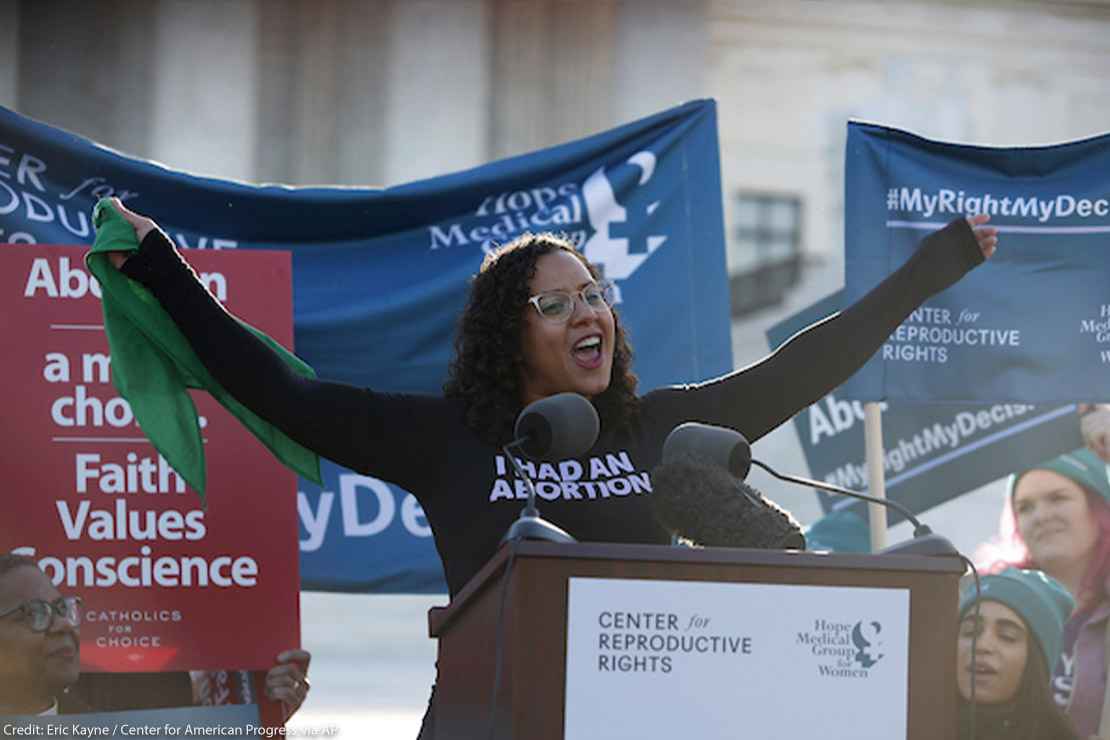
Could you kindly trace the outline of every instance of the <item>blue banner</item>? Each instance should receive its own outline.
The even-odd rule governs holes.
[[[984,405],[941,403],[881,402],[886,494],[918,513],[1010,473],[1024,462],[1048,459],[1083,445],[1075,405],[1004,403]],[[793,420],[812,478],[860,492],[867,489],[863,404],[836,390],[795,416]],[[799,330],[842,309],[843,291],[836,292],[767,329],[768,345],[775,349]],[[865,504],[846,497],[817,492],[823,512],[854,506],[865,519]],[[896,511],[887,512],[892,525],[902,520]]]
[[[1110,135],[1047,147],[1007,149],[957,145],[931,141],[894,129],[852,122],[848,129],[845,190],[846,300],[855,301],[908,259],[920,238],[954,218],[986,212],[1000,231],[1000,245],[995,257],[913,313],[845,390],[850,397],[861,400],[889,400],[1054,403],[1110,398],[1110,199]]]
[[[393,392],[440,392],[452,352],[453,333],[472,277],[487,250],[528,230],[568,233],[617,286],[621,312],[635,348],[642,390],[715,376],[732,369],[715,103],[703,99],[591,137],[462,172],[386,189],[261,187],[191,175],[132,158],[0,108],[0,243],[89,244],[93,237],[89,216],[97,198],[116,195],[135,211],[153,217],[181,247],[289,249],[293,252],[295,349],[322,377]],[[301,480],[298,504],[301,523],[302,585],[307,589],[397,592],[445,591],[441,570],[422,511],[413,498],[397,487],[324,463],[322,488]]]

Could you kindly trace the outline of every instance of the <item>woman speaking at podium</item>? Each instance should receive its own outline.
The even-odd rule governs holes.
[[[417,497],[430,525],[452,597],[493,554],[521,508],[500,446],[511,441],[514,418],[527,403],[561,392],[576,392],[593,401],[601,420],[600,438],[584,458],[539,470],[558,487],[556,496],[544,495],[543,516],[581,541],[668,543],[669,536],[651,514],[648,473],[660,460],[663,440],[676,425],[689,420],[732,427],[753,442],[849,378],[921,302],[951,285],[995,251],[998,236],[985,215],[958,219],[924,238],[912,258],[851,307],[799,333],[776,352],[751,366],[709,381],[637,394],[631,347],[599,272],[566,240],[547,234],[521,236],[486,257],[475,279],[457,333],[455,355],[443,396],[381,393],[340,383],[300,378],[219,306],[152,220],[131,212],[115,199],[114,206],[134,226],[141,248],[129,257],[113,254],[113,264],[149,289],[173,319],[213,377],[240,402],[304,446],[345,467],[397,484]],[[657,297],[659,310],[666,310],[666,294]]]

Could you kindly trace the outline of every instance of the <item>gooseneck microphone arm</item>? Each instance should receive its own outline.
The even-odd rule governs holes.
[[[533,481],[527,476],[512,449],[520,447],[524,440],[518,439],[503,446],[502,450],[508,459],[516,478],[523,481],[528,493],[527,503],[517,518],[503,537],[502,542],[518,540],[537,540],[568,544],[576,541],[570,534],[556,525],[543,519],[539,514],[535,503],[537,494]]]
[[[753,458],[751,464],[761,468],[774,477],[784,481],[824,490],[877,504],[895,509],[914,525],[914,537],[923,537],[933,534],[932,530],[926,525],[920,522],[910,510],[898,502],[891,499],[882,499],[865,494],[804,477],[778,473],[766,464]]]
[[[752,464],[756,465],[777,479],[866,501],[897,510],[914,526],[913,540],[886,548],[881,554],[908,554],[950,556],[962,557],[950,541],[933,533],[931,529],[920,522],[909,509],[896,501],[872,496],[818,481],[798,476],[780,474],[765,463],[752,459],[750,445],[741,433],[733,429],[695,422],[686,422],[676,427],[667,437],[663,446],[663,461],[671,460],[684,453],[693,453],[702,455],[713,464],[728,471],[742,481],[747,475]]]
[[[537,492],[533,481],[527,476],[513,450],[538,461],[553,462],[585,454],[595,443],[599,433],[599,419],[595,409],[588,399],[570,392],[553,395],[533,402],[524,408],[518,416],[514,428],[514,440],[500,447],[511,465],[515,477],[523,481],[528,493],[526,505],[502,539],[503,542],[526,539],[533,539],[562,543],[574,543],[574,539],[569,533],[540,517],[536,505]]]
[[[535,503],[537,494],[534,484],[531,479],[527,476],[513,450],[519,450],[521,446],[528,438],[519,438],[502,446],[502,451],[511,465],[516,478],[524,482],[528,495],[526,506],[521,512],[521,516],[538,517],[539,513]]]

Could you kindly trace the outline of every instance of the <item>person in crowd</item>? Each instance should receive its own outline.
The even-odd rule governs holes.
[[[54,715],[60,712],[59,702],[79,675],[79,648],[80,600],[72,596],[63,596],[29,557],[4,554],[0,556],[0,716],[19,715]]]
[[[814,522],[805,530],[806,548],[811,551],[825,551],[845,553],[871,553],[871,548],[869,523],[857,513],[849,509],[838,509],[830,512]]]
[[[1089,449],[1081,448],[1018,472],[1013,478],[997,545],[987,550],[993,558],[983,566],[990,572],[1011,566],[1040,569],[1064,585],[1075,599],[1076,608],[1065,626],[1061,654],[1053,664],[1051,686],[1057,703],[1065,709],[1082,737],[1098,734],[1110,735],[1103,716],[1103,706],[1107,699],[1107,641],[1110,621],[1110,486],[1105,463]]]
[[[562,392],[575,392],[591,400],[601,418],[601,433],[593,448],[575,465],[565,466],[573,480],[559,480],[557,492],[541,502],[542,515],[580,540],[667,544],[670,536],[651,514],[649,472],[660,460],[663,440],[678,423],[691,420],[731,427],[753,442],[850,377],[922,301],[951,285],[995,251],[999,238],[985,215],[958,219],[926,237],[905,264],[852,306],[802,332],[764,360],[714,380],[638,394],[630,342],[598,271],[569,241],[550,234],[525,234],[487,255],[475,277],[459,327],[443,397],[388,393],[297,376],[267,347],[251,335],[212,298],[157,224],[114,201],[114,206],[135,228],[139,251],[111,255],[114,266],[152,292],[214,378],[241,403],[304,446],[345,467],[395,483],[416,496],[429,523],[452,597],[494,553],[521,507],[499,447],[511,441],[515,417],[528,403]],[[429,736],[434,718],[434,697],[421,736]]]
[[[997,574],[982,577],[977,610],[975,582],[966,582],[961,592],[959,607],[960,622],[957,652],[957,683],[960,700],[960,739],[971,738],[971,702],[974,701],[975,738],[979,740],[1072,740],[1078,737],[1067,718],[1053,700],[1049,687],[1048,667],[1054,663],[1059,652],[1064,623],[1074,607],[1074,601],[1061,584],[1041,572],[1009,568]]]
[[[211,706],[259,703],[251,672],[238,670],[216,671],[175,671],[156,673],[82,673],[67,693],[67,698],[81,706],[94,707],[96,711],[117,711],[166,708],[195,705]],[[301,707],[310,689],[307,673],[311,655],[307,650],[285,650],[276,657],[275,664],[265,675],[261,689],[270,700],[281,702],[283,719],[288,720]]]
[[[186,672],[144,673],[99,673],[81,674],[79,633],[81,620],[81,600],[74,596],[63,596],[30,556],[0,553],[0,716],[69,714],[97,711],[116,711],[187,706],[194,703],[193,683]],[[283,703],[287,718],[300,707],[308,692],[307,670],[311,655],[305,650],[291,650],[282,652],[265,677],[265,691],[270,698]],[[195,703],[220,703],[209,700]]]

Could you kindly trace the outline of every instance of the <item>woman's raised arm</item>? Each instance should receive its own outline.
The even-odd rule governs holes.
[[[167,237],[151,219],[135,214],[114,199],[115,208],[135,229],[140,242],[139,252],[110,254],[111,262],[125,274],[148,288],[177,325],[209,372],[233,397],[305,447],[348,468],[403,484],[419,466],[408,465],[405,454],[388,452],[394,445],[382,444],[382,440],[405,440],[409,431],[417,438],[428,435],[421,407],[443,405],[440,399],[398,394],[383,394],[341,383],[307,379],[292,371],[277,354],[240,325],[207,291]]]
[[[926,299],[955,283],[967,272],[993,254],[998,244],[997,229],[985,225],[990,216],[981,215],[955,221],[924,238],[915,254],[902,266],[852,306],[803,330],[765,358],[745,368],[707,382],[674,390],[686,400],[689,418],[738,429],[753,442],[847,380],[877,351],[893,331]]]

